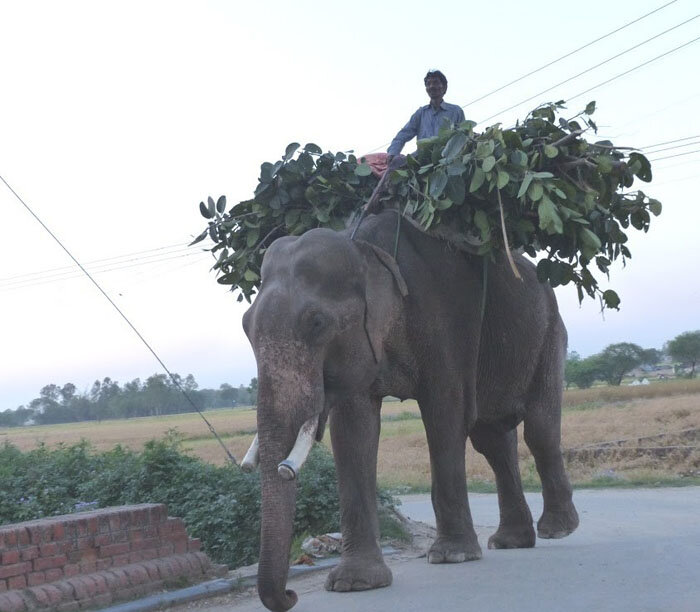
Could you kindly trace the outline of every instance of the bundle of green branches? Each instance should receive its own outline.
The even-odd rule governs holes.
[[[478,134],[469,120],[452,129],[443,129],[437,137],[419,142],[418,151],[406,157],[406,165],[391,172],[383,205],[395,207],[427,231],[443,226],[477,244],[477,254],[488,258],[498,251],[521,249],[534,258],[543,255],[537,265],[538,279],[553,286],[575,284],[580,302],[586,294],[601,299],[605,307],[618,308],[620,299],[613,289],[602,291],[589,267],[592,263],[607,276],[612,261],[631,257],[624,228],[648,231],[651,215],[661,214],[661,203],[631,188],[636,178],[648,183],[652,176],[649,160],[631,148],[614,146],[610,141],[588,142],[582,135],[597,128],[591,117],[595,109],[594,101],[572,119],[559,116],[564,108],[563,101],[538,107],[512,129],[495,125]],[[255,196],[226,210],[225,197],[200,203],[201,214],[209,220],[207,229],[196,238],[193,244],[210,237],[217,258],[214,268],[222,274],[217,281],[241,290],[238,299],[250,299],[260,284],[260,267],[265,249],[279,236],[298,235],[314,227],[344,228],[352,223],[378,183],[369,166],[352,155],[325,153],[316,145],[308,144],[302,149],[295,143],[289,145],[282,159],[274,164],[264,162]]]

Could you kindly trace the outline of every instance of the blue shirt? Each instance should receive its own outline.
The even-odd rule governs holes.
[[[460,106],[447,103],[443,101],[437,111],[430,104],[420,107],[411,117],[406,125],[400,130],[392,141],[387,151],[388,154],[395,155],[399,154],[406,143],[414,137],[420,140],[437,136],[444,122],[450,122],[454,125],[457,125],[465,120],[464,112]]]

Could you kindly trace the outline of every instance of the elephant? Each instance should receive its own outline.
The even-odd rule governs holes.
[[[393,577],[380,551],[376,499],[377,459],[382,399],[386,396],[417,400],[427,436],[437,537],[427,553],[428,563],[454,563],[479,559],[482,554],[469,512],[465,468],[466,438],[486,457],[496,476],[500,517],[499,527],[487,542],[490,549],[533,547],[536,539],[532,516],[524,497],[518,467],[516,426],[523,421],[525,440],[533,455],[542,484],[544,508],[536,529],[540,538],[558,538],[570,534],[579,524],[560,449],[562,384],[567,338],[552,288],[537,281],[535,266],[519,254],[512,255],[522,278],[518,280],[502,254],[484,266],[482,258],[455,249],[447,242],[427,235],[388,209],[367,217],[355,233],[319,228],[274,240],[263,257],[260,291],[243,317],[243,327],[253,348],[258,368],[257,436],[243,463],[249,469],[260,467],[262,504],[258,592],[263,604],[273,612],[290,609],[298,596],[286,587],[295,502],[295,477],[314,440],[321,440],[328,420],[338,481],[343,548],[340,562],[328,575],[326,588],[338,592],[390,586]]]

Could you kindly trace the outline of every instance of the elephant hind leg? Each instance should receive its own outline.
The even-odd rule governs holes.
[[[543,512],[537,524],[537,535],[542,538],[562,538],[573,532],[579,524],[579,517],[572,500],[572,488],[566,473],[560,446],[561,438],[561,390],[552,392],[548,397],[542,397],[530,404],[524,422],[524,434],[525,440],[535,460],[535,464],[542,484],[543,503]]]
[[[489,538],[488,547],[494,549],[529,548],[535,545],[535,535],[532,516],[524,496],[518,466],[516,430],[502,431],[495,427],[477,422],[469,435],[475,449],[485,456],[494,472],[497,484],[500,518],[498,530]]]

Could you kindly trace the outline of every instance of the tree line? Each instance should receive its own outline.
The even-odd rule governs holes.
[[[679,375],[695,378],[697,362],[700,358],[700,330],[682,333],[666,343],[662,350],[641,348],[638,344],[624,342],[609,345],[599,353],[583,358],[574,351],[568,354],[565,369],[565,383],[567,388],[572,385],[582,388],[590,388],[595,381],[603,381],[611,385],[619,386],[626,375],[636,368],[644,366],[656,366],[665,356],[676,361],[676,371]]]
[[[51,424],[162,415],[190,412],[195,410],[180,389],[184,389],[199,410],[237,406],[255,405],[257,401],[257,378],[253,378],[247,386],[242,385],[235,387],[225,382],[217,389],[199,389],[194,377],[190,374],[184,377],[174,373],[172,379],[164,374],[155,374],[142,381],[138,378],[122,385],[108,377],[96,381],[88,391],[80,393],[74,384],[69,382],[63,385],[49,384],[41,389],[38,397],[14,410],[8,409],[0,413],[0,426],[10,427],[31,424]]]

